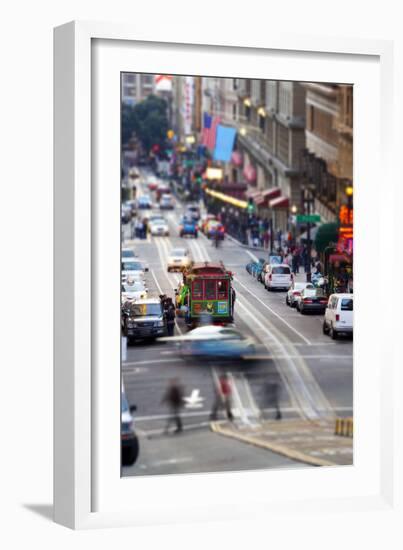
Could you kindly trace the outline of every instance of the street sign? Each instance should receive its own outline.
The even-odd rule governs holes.
[[[308,215],[302,214],[300,214],[296,216],[296,222],[299,223],[316,223],[321,221],[321,219],[320,215],[314,214]]]

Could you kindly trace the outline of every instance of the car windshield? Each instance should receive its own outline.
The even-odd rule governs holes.
[[[344,311],[353,311],[353,299],[351,298],[343,298],[341,301],[341,310]]]
[[[140,262],[131,262],[126,261],[122,262],[122,270],[129,271],[142,271],[142,266]]]
[[[126,250],[122,250],[122,257],[125,258],[130,258],[135,256],[134,252],[132,250],[124,249]]]
[[[272,272],[274,274],[290,274],[290,268],[287,266],[276,266],[278,267],[273,267]]]
[[[296,282],[294,285],[294,290],[301,290],[305,288],[313,288],[313,285],[301,282]]]
[[[187,255],[187,251],[183,249],[173,249],[171,252],[171,256],[181,257]]]
[[[124,289],[124,292],[136,292],[144,290],[144,284],[140,281],[133,281],[135,282],[125,284],[123,285]]]
[[[311,297],[324,297],[325,295],[323,290],[318,288],[306,288],[304,291],[304,296]]]
[[[146,304],[142,303],[135,303],[130,305],[129,312],[131,317],[154,316],[162,316],[162,305],[155,303],[151,303]]]
[[[129,411],[129,407],[127,399],[124,393],[122,393],[121,398],[121,412],[127,412]]]

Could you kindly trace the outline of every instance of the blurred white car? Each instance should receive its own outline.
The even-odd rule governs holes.
[[[337,293],[329,296],[328,304],[325,313],[323,324],[323,333],[330,335],[332,339],[336,339],[340,333],[353,334],[353,294],[343,293]]]
[[[131,248],[122,248],[121,255],[122,259],[133,259],[133,261],[136,257],[136,255],[133,249]]]
[[[123,304],[127,301],[132,301],[147,298],[148,290],[146,286],[144,281],[130,278],[127,278],[123,284],[122,282],[121,293],[121,300]]]
[[[286,304],[292,307],[296,307],[297,300],[301,293],[305,288],[314,288],[314,284],[307,282],[298,282],[294,281],[288,291],[286,297]]]
[[[279,289],[288,290],[292,283],[294,278],[289,265],[285,264],[271,264],[267,266],[267,270],[264,279],[264,285],[266,290]]]
[[[169,227],[167,221],[162,217],[157,218],[151,217],[149,221],[149,229],[152,236],[169,236]]]
[[[131,259],[122,259],[121,266],[121,271],[122,281],[126,281],[129,278],[137,279],[139,278],[144,279],[144,266],[140,261]]]
[[[255,355],[256,351],[255,340],[251,337],[244,336],[239,330],[229,326],[223,326],[207,325],[192,330],[184,336],[171,337],[170,341],[174,340],[179,343],[183,355],[196,356],[206,356],[219,357],[231,359],[238,358],[242,358]]]
[[[159,205],[161,210],[165,209],[169,210],[170,209],[174,209],[174,200],[171,194],[162,194]]]
[[[167,261],[167,268],[168,272],[173,271],[182,271],[187,268],[191,265],[191,258],[189,252],[186,248],[175,248],[171,250],[171,251]]]

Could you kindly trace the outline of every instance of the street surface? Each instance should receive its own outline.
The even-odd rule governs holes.
[[[262,284],[246,272],[245,264],[264,254],[247,248],[227,237],[218,249],[199,231],[199,239],[178,237],[178,225],[184,206],[178,201],[174,211],[162,212],[170,227],[170,237],[148,237],[144,240],[132,238],[130,224],[123,225],[123,246],[133,247],[140,258],[148,263],[149,267],[146,277],[150,297],[164,293],[172,297],[181,277],[181,273],[167,273],[167,258],[172,248],[187,246],[194,261],[223,261],[225,267],[234,273],[234,287],[236,291],[235,326],[246,335],[252,335],[258,343],[258,356],[239,363],[224,360],[216,361],[184,360],[175,350],[175,346],[165,342],[138,342],[128,347],[127,360],[121,365],[126,394],[130,405],[136,405],[138,410],[134,413],[135,429],[140,441],[140,457],[133,466],[122,468],[122,475],[142,475],[307,466],[302,463],[211,431],[209,417],[215,399],[217,378],[222,373],[227,373],[233,385],[233,401],[235,425],[256,427],[261,420],[274,420],[278,403],[283,419],[301,418],[311,422],[338,416],[353,416],[353,344],[351,339],[343,338],[334,341],[322,333],[323,316],[316,314],[303,315],[285,304],[286,293],[279,291],[267,292]],[[184,431],[180,434],[163,433],[170,412],[161,399],[172,377],[177,377],[185,388],[185,394],[188,398],[183,414]],[[145,186],[146,169],[142,169],[140,181],[136,180],[137,194],[152,194]],[[185,334],[187,330],[182,319],[176,318],[175,335]],[[149,215],[151,210],[139,210],[140,215]],[[305,281],[305,274],[299,273],[297,280]],[[158,205],[153,211],[159,212]]]

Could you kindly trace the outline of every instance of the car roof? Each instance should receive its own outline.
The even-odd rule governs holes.
[[[144,298],[135,301],[135,304],[161,304],[161,302],[159,298]]]
[[[330,297],[345,298],[349,298],[353,299],[353,294],[351,293],[333,293],[335,294],[331,294]]]
[[[178,251],[184,252],[184,253],[188,252],[188,249],[183,247],[176,247],[172,249],[170,254],[171,256],[174,251],[177,253],[178,253]]]

